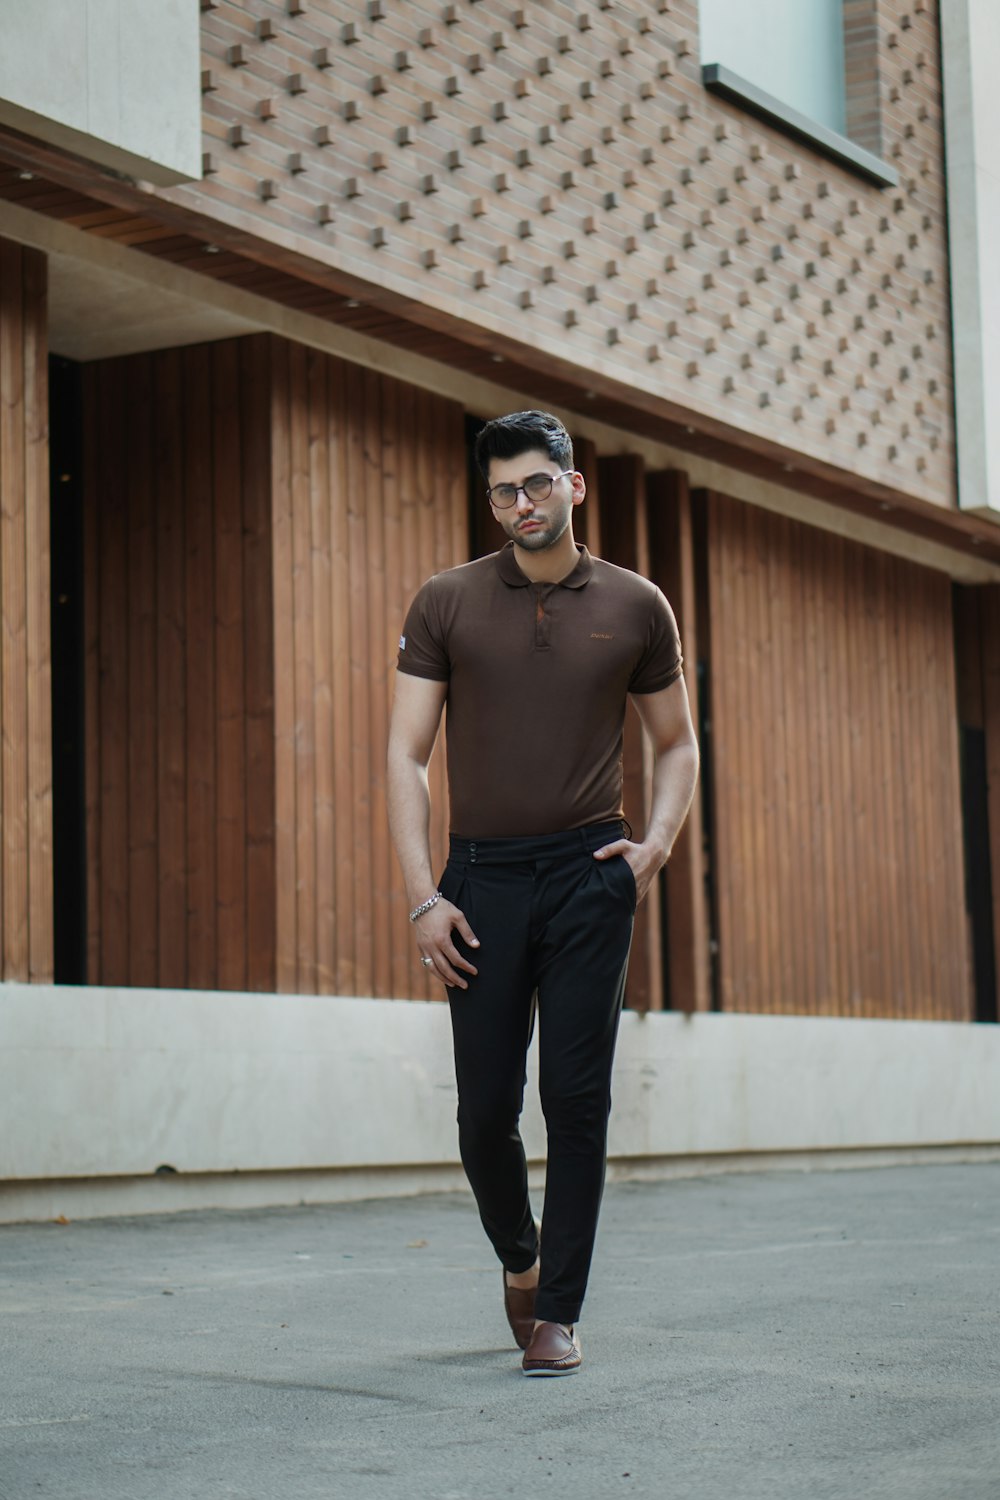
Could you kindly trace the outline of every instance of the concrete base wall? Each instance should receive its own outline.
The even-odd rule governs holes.
[[[363,999],[10,985],[0,990],[0,1217],[54,1217],[58,1212],[132,1212],[224,1202],[231,1206],[363,1196],[459,1185],[450,1030],[445,1005]],[[610,1156],[631,1174],[686,1160],[1000,1146],[1000,1028],[942,1023],[667,1013],[623,1018],[615,1076]],[[523,1129],[529,1156],[541,1162],[545,1147],[532,1058]],[[321,1179],[338,1173],[339,1189]]]

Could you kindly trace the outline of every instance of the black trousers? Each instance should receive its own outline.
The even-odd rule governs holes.
[[[636,903],[635,880],[625,859],[595,860],[592,851],[622,836],[620,821],[540,837],[478,840],[453,837],[440,890],[463,911],[481,946],[469,951],[456,934],[456,945],[480,970],[465,990],[449,990],[458,1090],[460,1154],[487,1233],[504,1267],[515,1274],[533,1266],[539,1246],[529,1201],[525,1155],[518,1127],[526,1079],[525,1066],[537,999],[541,1102],[548,1138],[543,1245],[536,1317],[572,1325],[579,1317],[589,1273],[604,1182],[611,1074]]]

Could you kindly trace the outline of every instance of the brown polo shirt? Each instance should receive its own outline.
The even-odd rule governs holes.
[[[683,667],[675,618],[663,594],[646,578],[591,556],[584,546],[574,570],[558,584],[533,584],[519,568],[510,542],[499,552],[433,576],[418,592],[409,610],[400,644],[397,669],[414,676],[447,683],[447,753],[452,832],[465,837],[515,837],[563,831],[621,816],[623,727],[627,695],[657,692],[678,679]]]

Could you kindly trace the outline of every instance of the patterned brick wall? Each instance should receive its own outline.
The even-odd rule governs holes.
[[[505,332],[783,445],[934,502],[954,504],[941,99],[936,6],[929,0],[864,0],[874,26],[855,26],[850,72],[867,92],[862,134],[878,129],[882,152],[900,173],[899,189],[879,189],[706,92],[701,85],[696,0],[550,0],[518,9],[499,0],[373,0],[368,5],[341,0],[202,0],[206,179],[167,196],[252,222],[256,233],[293,232],[323,260],[490,330]],[[877,79],[856,51],[866,33],[877,47]]]

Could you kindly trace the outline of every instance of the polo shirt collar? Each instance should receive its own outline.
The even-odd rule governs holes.
[[[513,542],[508,541],[496,555],[496,566],[500,577],[506,584],[516,587],[525,587],[531,582],[520,568],[515,558]],[[581,588],[588,582],[594,570],[594,560],[585,545],[577,544],[579,556],[576,566],[560,583],[560,587]]]

